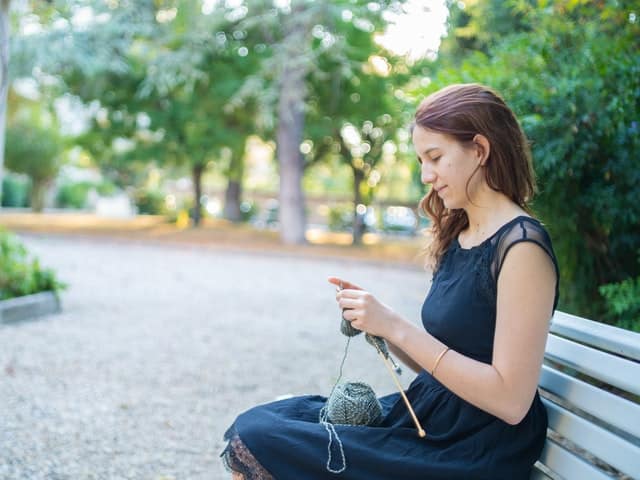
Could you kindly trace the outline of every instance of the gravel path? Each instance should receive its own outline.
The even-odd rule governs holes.
[[[205,248],[177,247],[64,237],[28,236],[23,239],[44,265],[54,267],[69,287],[62,295],[63,313],[24,323],[0,327],[0,479],[59,480],[109,479],[190,480],[229,478],[217,456],[223,447],[222,434],[237,413],[255,404],[270,401],[281,394],[328,393],[336,377],[345,342],[339,331],[333,287],[325,281],[333,273],[365,286],[406,317],[418,322],[420,307],[428,285],[428,276],[420,271],[339,260],[291,258],[284,256],[233,253]],[[360,337],[353,339],[344,377],[369,381],[379,395],[395,390],[391,379],[372,348]],[[413,376],[407,371],[402,381],[406,386]]]

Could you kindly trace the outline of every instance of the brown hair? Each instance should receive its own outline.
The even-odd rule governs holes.
[[[489,188],[501,192],[526,211],[530,212],[527,204],[532,198],[535,191],[535,179],[528,142],[513,112],[496,92],[485,86],[477,84],[459,84],[446,87],[430,95],[422,101],[417,110],[413,127],[418,126],[430,131],[449,135],[466,147],[472,146],[473,139],[478,133],[488,139],[491,149],[483,170]],[[469,223],[466,212],[462,209],[448,209],[433,189],[421,199],[419,206],[432,221],[431,232],[431,242],[427,249],[430,266],[437,268],[441,258],[453,240]]]

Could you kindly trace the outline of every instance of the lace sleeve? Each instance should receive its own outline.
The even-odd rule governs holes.
[[[554,266],[556,274],[556,289],[554,301],[554,309],[556,308],[559,296],[559,270],[557,260],[554,253],[550,237],[546,230],[541,223],[534,219],[526,217],[523,217],[507,230],[498,240],[491,268],[494,281],[497,282],[501,269],[507,254],[512,247],[517,244],[523,242],[530,242],[534,243],[544,250],[549,256]]]

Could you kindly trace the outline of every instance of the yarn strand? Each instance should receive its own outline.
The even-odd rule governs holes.
[[[327,403],[321,408],[319,421],[323,425],[329,436],[329,440],[327,448],[328,456],[326,466],[327,471],[334,474],[338,474],[344,472],[346,469],[346,460],[342,443],[336,431],[334,425],[328,420],[327,407]],[[339,369],[339,374],[333,386],[329,395],[329,399],[333,396],[334,392],[342,377],[344,365],[347,357],[351,337],[348,337]],[[333,469],[331,465],[332,461],[332,445],[334,437],[337,444],[341,459],[341,466],[337,469]]]

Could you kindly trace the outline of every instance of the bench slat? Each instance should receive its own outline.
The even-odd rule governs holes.
[[[640,437],[640,406],[630,401],[600,389],[583,381],[543,365],[539,383],[541,388],[559,397],[583,411],[590,414],[615,427],[636,437]]]
[[[584,480],[610,480],[614,477],[608,475],[574,454],[566,450],[552,440],[547,439],[545,446],[541,455],[540,461],[552,471],[569,480],[577,479]]]
[[[595,347],[600,349],[640,361],[640,334],[601,323],[592,321],[562,312],[556,311],[553,317],[550,329],[552,333],[558,334]]]
[[[552,477],[548,476],[545,472],[541,470],[538,466],[541,462],[536,462],[536,464],[533,469],[530,477],[529,480],[553,480]]]
[[[640,448],[626,440],[582,418],[551,401],[542,399],[547,409],[550,428],[577,445],[583,448],[615,468],[635,478],[640,478]]]
[[[599,351],[589,347],[572,342],[554,335],[548,335],[545,357],[556,362],[560,363],[629,392],[640,395],[640,364]]]

